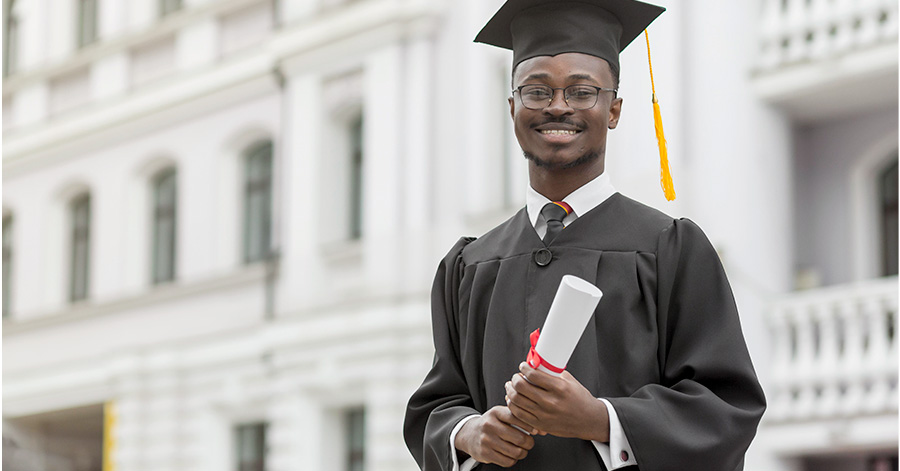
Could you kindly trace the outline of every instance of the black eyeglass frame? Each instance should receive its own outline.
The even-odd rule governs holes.
[[[600,87],[587,84],[574,84],[566,87],[556,88],[541,84],[526,84],[515,88],[515,89],[510,92],[514,95],[518,92],[520,101],[525,108],[532,110],[542,110],[549,106],[553,99],[554,99],[556,90],[563,90],[563,98],[567,105],[576,110],[584,110],[592,108],[596,105],[599,100],[599,95],[601,91],[605,91],[614,93],[614,97],[617,93],[617,89]],[[574,87],[589,87],[597,90],[594,103],[590,106],[583,108],[576,108],[569,104],[569,98],[567,95],[566,90]],[[532,108],[525,104],[522,98],[521,90],[526,87],[541,87],[551,90],[551,95],[546,104],[539,108]]]

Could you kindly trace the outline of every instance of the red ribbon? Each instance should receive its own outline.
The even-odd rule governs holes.
[[[537,329],[530,334],[530,339],[531,347],[527,356],[527,362],[531,367],[536,369],[542,365],[547,369],[555,373],[562,373],[565,369],[565,367],[559,368],[549,363],[538,354],[535,348],[540,336],[540,329]]]

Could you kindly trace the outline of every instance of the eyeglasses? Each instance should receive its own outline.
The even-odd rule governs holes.
[[[556,90],[564,90],[564,99],[568,106],[576,110],[583,110],[591,108],[596,105],[600,91],[604,91],[616,93],[618,89],[605,88],[582,84],[573,85],[563,88],[553,88],[546,85],[535,85],[523,85],[518,87],[512,91],[513,94],[518,93],[523,105],[527,108],[533,110],[541,110],[547,107],[552,101]]]

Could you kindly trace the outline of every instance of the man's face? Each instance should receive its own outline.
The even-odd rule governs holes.
[[[591,109],[575,110],[566,103],[562,90],[556,90],[550,104],[542,110],[534,110],[524,107],[517,91],[509,100],[510,110],[517,139],[527,158],[540,167],[551,168],[571,168],[588,163],[599,164],[602,171],[608,129],[614,129],[617,125],[623,99],[614,97],[612,92],[601,91],[596,104]],[[553,56],[540,56],[523,61],[516,68],[513,79],[514,88],[524,85],[541,84],[556,88],[563,88],[571,85],[584,84],[607,88],[615,88],[615,84],[608,62],[597,57],[580,53],[566,53]]]

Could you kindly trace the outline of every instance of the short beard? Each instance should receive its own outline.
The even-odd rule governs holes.
[[[553,163],[542,159],[526,151],[523,151],[524,157],[528,160],[534,163],[537,167],[555,170],[564,170],[578,167],[596,160],[600,158],[600,153],[595,151],[586,153],[573,161],[565,163]]]

